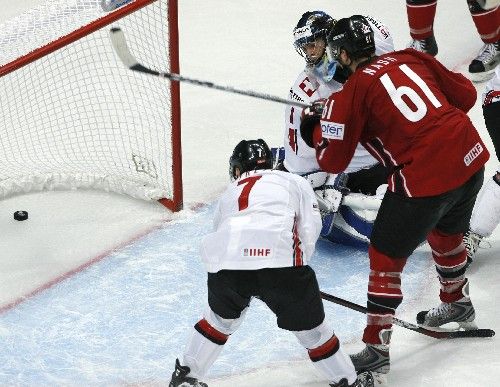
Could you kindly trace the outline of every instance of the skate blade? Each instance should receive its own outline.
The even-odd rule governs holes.
[[[469,76],[472,82],[478,83],[485,82],[491,79],[494,75],[495,69],[487,71],[480,73],[469,73]]]
[[[428,330],[438,332],[452,332],[461,331],[476,330],[479,328],[478,327],[474,321],[470,322],[458,322],[448,323],[438,327],[427,326],[422,324],[417,324],[421,327]]]
[[[387,374],[385,373],[372,372],[373,377],[375,386],[387,386]]]

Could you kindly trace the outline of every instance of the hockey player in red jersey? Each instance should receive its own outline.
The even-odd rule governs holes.
[[[487,179],[476,201],[472,215],[469,229],[464,238],[464,242],[467,249],[468,262],[471,263],[482,239],[485,237],[489,237],[500,222],[500,167],[497,167],[497,173],[492,177]],[[494,146],[497,159],[500,160],[500,65],[497,66],[494,78],[490,80],[486,86],[483,96],[483,114],[486,126]]]
[[[391,170],[388,187],[375,221],[369,245],[370,272],[368,285],[367,322],[363,337],[366,347],[359,353],[351,356],[357,371],[371,370],[382,373],[389,372],[389,343],[392,330],[392,319],[403,298],[401,290],[401,273],[408,258],[419,244],[426,239],[431,247],[441,287],[439,307],[417,314],[417,322],[430,329],[454,322],[466,329],[473,329],[475,314],[468,292],[468,281],[465,277],[466,263],[466,251],[462,241],[463,234],[467,229],[474,202],[483,180],[484,165],[490,155],[466,113],[475,104],[476,92],[471,82],[461,75],[451,72],[429,55],[410,49],[387,54],[378,57],[374,55],[373,32],[363,16],[357,15],[337,22],[328,37],[328,53],[352,72],[342,91],[330,95],[319,121],[312,132],[305,129],[300,131],[306,142],[315,147],[319,166],[332,174],[343,170],[351,158],[357,143],[361,142],[372,154]]]
[[[203,378],[222,350],[230,335],[234,333],[241,323],[253,297],[258,297],[276,314],[278,326],[295,334],[299,341],[307,350],[311,361],[328,379],[333,387],[373,387],[373,379],[370,371],[357,376],[352,362],[343,349],[337,337],[325,319],[325,315],[315,274],[308,264],[321,228],[321,220],[315,195],[309,183],[298,175],[270,169],[272,165],[271,151],[263,139],[239,142],[230,159],[230,176],[233,181],[222,195],[215,210],[214,231],[206,236],[202,243],[202,259],[208,272],[208,305],[201,319],[195,326],[181,362],[177,360],[169,387],[205,385],[199,379]]]
[[[479,35],[484,44],[477,56],[469,65],[469,72],[472,80],[479,82],[491,78],[496,66],[500,63],[500,8],[498,5],[488,4],[488,1],[482,0],[467,0],[470,12]],[[433,26],[436,12],[437,0],[406,0],[408,19],[412,40],[408,46],[434,56],[438,53],[438,47],[434,34]]]

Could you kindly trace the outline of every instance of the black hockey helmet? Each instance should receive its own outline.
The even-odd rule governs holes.
[[[331,16],[322,11],[307,11],[302,15],[293,31],[294,45],[297,52],[306,59],[306,63],[310,63],[310,59],[307,56],[303,48],[304,44],[314,43],[318,38],[322,38],[326,44],[328,33],[336,21]],[[318,58],[319,61],[322,58]]]
[[[262,139],[258,139],[256,140],[243,140],[237,144],[229,160],[229,174],[232,182],[239,177],[236,174],[236,169],[238,169],[240,175],[245,172],[260,169],[272,169],[272,153],[266,142]]]
[[[358,15],[354,15],[350,17],[338,20],[330,32],[327,38],[328,47],[327,50],[331,60],[339,60],[341,49],[345,49],[351,58],[356,59],[363,57],[371,57],[375,52],[374,32],[365,17]]]

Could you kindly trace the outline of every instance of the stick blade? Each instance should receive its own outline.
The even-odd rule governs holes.
[[[491,329],[480,328],[478,329],[450,332],[451,337],[454,338],[475,338],[473,337],[482,338],[486,338],[495,336],[495,331]]]
[[[138,64],[137,60],[134,58],[129,49],[123,32],[119,27],[114,27],[110,29],[110,37],[112,45],[119,58],[127,67],[131,68]]]
[[[159,76],[161,74],[158,72],[147,68],[138,62],[138,61],[132,54],[128,46],[125,36],[124,32],[118,27],[114,27],[110,29],[110,39],[113,47],[116,53],[123,64],[131,70],[140,72]]]

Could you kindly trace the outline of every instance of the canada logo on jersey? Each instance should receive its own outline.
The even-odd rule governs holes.
[[[245,257],[266,257],[271,255],[271,249],[269,248],[244,248],[242,254]]]
[[[343,124],[325,121],[321,121],[322,135],[323,138],[326,138],[336,140],[343,140],[344,134],[344,129],[345,125]]]

